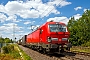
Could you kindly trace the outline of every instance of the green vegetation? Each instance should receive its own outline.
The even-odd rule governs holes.
[[[73,46],[71,49],[71,51],[75,51],[82,52],[90,53],[90,47],[85,47],[77,46]]]
[[[5,57],[9,56],[10,56],[14,59],[21,59],[21,57],[17,48],[15,47],[18,47],[14,44],[9,44],[9,45],[2,47],[3,53],[3,55],[7,56]],[[10,57],[8,57],[8,58],[9,58]]]
[[[12,39],[6,38],[4,38],[0,37],[0,43],[13,43]]]
[[[9,44],[6,46],[2,47],[3,53],[0,53],[0,59],[3,60],[32,60],[27,54],[18,47],[18,45],[14,44]]]
[[[0,52],[0,60],[14,60],[16,58],[14,58],[9,54],[1,54]],[[21,59],[16,59],[19,60]]]
[[[75,20],[73,16],[70,20],[69,19],[68,25],[67,25],[70,32],[70,38],[69,39],[72,44],[72,45],[77,46],[90,46],[90,10],[85,11],[82,15],[82,17],[76,20]]]
[[[24,51],[19,48],[20,50],[21,53],[22,51],[22,55],[24,59],[25,60],[32,60]]]

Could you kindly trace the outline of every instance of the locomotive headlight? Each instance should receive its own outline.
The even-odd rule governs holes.
[[[48,42],[51,42],[51,37],[48,37],[47,41],[48,39]]]
[[[62,38],[63,42],[64,41],[68,40],[68,38]]]

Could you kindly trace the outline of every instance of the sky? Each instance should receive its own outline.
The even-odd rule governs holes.
[[[90,9],[90,0],[0,0],[0,36],[4,38],[8,37],[9,38],[14,40],[15,36],[17,38],[16,40],[20,39],[23,36],[28,34],[32,32],[31,28],[36,29],[34,28],[38,27],[46,22],[53,20],[53,21],[58,22],[62,22],[66,24],[68,24],[68,22],[71,17],[75,17],[75,19],[79,19],[82,15],[87,9]]]

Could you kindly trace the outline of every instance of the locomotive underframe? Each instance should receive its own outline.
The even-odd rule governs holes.
[[[64,50],[70,50],[71,46],[71,44],[64,44],[66,45],[58,44],[43,44],[42,46],[46,51],[47,52],[64,52]]]
[[[55,52],[53,53],[57,52],[61,53],[65,51],[63,50],[70,50],[71,46],[71,44],[64,44],[66,45],[58,44],[51,44],[39,43],[32,43],[30,44],[31,43],[27,44],[31,49],[34,49],[39,51],[50,52],[52,53]]]

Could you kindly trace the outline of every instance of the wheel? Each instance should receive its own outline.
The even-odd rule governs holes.
[[[66,48],[66,50],[70,51],[70,48]]]
[[[46,53],[46,49],[44,47],[43,52],[45,55]]]
[[[64,49],[61,49],[60,51],[61,53],[64,52]]]

